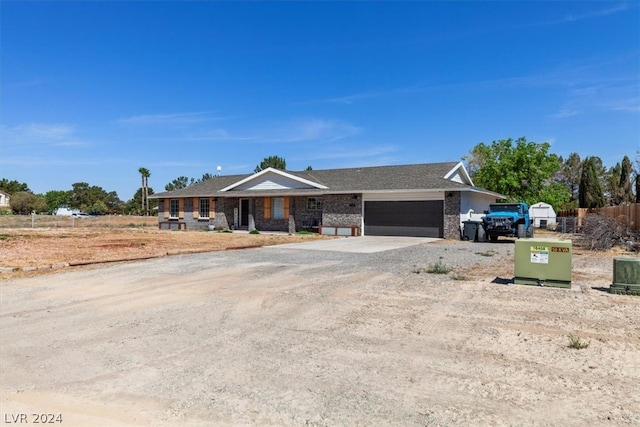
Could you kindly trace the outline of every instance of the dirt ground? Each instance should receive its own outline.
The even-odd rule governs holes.
[[[55,273],[0,281],[0,418],[6,425],[22,416],[31,424],[41,414],[64,426],[354,425],[517,426],[640,425],[640,297],[609,294],[611,258],[616,255],[576,251],[573,260],[574,283],[571,289],[509,285],[495,280],[514,273],[501,256],[480,257],[484,243],[469,249],[460,242],[443,242],[374,254],[338,254],[271,247],[175,256],[87,268],[59,270]],[[434,248],[445,251],[468,251],[469,265],[458,275],[416,274],[405,260],[428,255]],[[582,349],[569,348],[570,335],[589,345]],[[110,245],[106,236],[86,238]],[[179,232],[162,232],[158,236],[182,236]],[[500,251],[509,245],[486,246]]]
[[[0,280],[16,277],[22,277],[48,273],[62,267],[119,261],[143,259],[168,255],[258,247],[284,243],[290,243],[321,238],[313,235],[261,234],[256,235],[240,232],[229,233],[219,232],[158,230],[150,227],[135,228],[78,227],[78,228],[0,229]]]

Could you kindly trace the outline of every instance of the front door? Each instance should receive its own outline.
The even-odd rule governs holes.
[[[242,227],[248,227],[249,223],[249,199],[240,199],[240,222],[239,226]]]

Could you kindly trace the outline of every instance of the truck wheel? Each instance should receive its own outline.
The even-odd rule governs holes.
[[[527,231],[526,236],[529,238],[533,238],[534,236],[534,227],[532,223],[528,228]]]
[[[489,237],[490,241],[494,242],[498,240],[498,235],[489,235]]]
[[[526,232],[525,225],[523,224],[517,224],[517,237],[519,238],[523,238],[526,236]]]

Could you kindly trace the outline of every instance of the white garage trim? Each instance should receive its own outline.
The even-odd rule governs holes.
[[[445,200],[444,191],[439,191],[435,192],[431,191],[411,191],[403,192],[398,191],[394,192],[389,192],[363,193],[362,197],[363,201],[408,201],[423,200],[427,201],[436,200]]]

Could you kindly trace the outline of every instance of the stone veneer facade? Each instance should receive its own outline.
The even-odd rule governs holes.
[[[444,211],[444,224],[443,237],[449,239],[460,240],[460,219],[461,197],[461,192],[445,192]]]
[[[349,227],[360,227],[362,220],[362,198],[361,194],[341,194],[339,195],[329,195],[325,196],[323,202],[322,225],[330,226]]]

